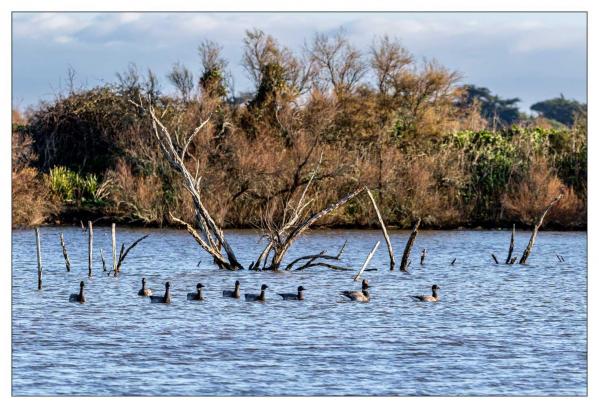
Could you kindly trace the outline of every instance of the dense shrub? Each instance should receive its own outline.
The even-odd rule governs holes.
[[[39,216],[19,215],[19,220],[51,220],[53,213],[25,193],[37,190],[70,207],[96,211],[102,216],[152,225],[168,225],[171,213],[193,223],[195,210],[177,175],[163,157],[153,133],[148,114],[135,103],[149,99],[175,138],[182,139],[206,120],[205,125],[189,145],[187,159],[190,170],[203,176],[199,187],[206,207],[219,224],[230,227],[256,227],[269,215],[283,216],[288,199],[302,189],[316,170],[311,192],[311,210],[320,209],[363,184],[371,188],[389,225],[407,227],[419,216],[428,227],[530,224],[536,214],[557,192],[564,191],[564,198],[551,214],[553,226],[586,226],[587,129],[584,112],[578,113],[571,127],[555,125],[545,118],[523,118],[507,128],[515,119],[513,99],[475,98],[457,83],[461,76],[433,61],[420,64],[396,42],[386,37],[375,41],[368,56],[353,47],[341,33],[333,36],[318,35],[308,44],[305,55],[297,55],[258,29],[245,34],[243,64],[254,84],[254,92],[240,99],[229,93],[226,64],[217,45],[206,41],[199,48],[203,71],[196,74],[177,63],[168,77],[178,90],[178,96],[163,95],[154,74],[140,75],[133,66],[118,76],[118,82],[90,89],[73,90],[33,109],[26,119],[13,114],[13,181],[13,197],[40,207]],[[321,224],[373,226],[377,221],[368,201],[362,197],[323,219]],[[501,126],[487,121],[490,105],[510,109],[511,119]]]

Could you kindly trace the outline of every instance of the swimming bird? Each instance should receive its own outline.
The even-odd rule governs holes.
[[[138,295],[141,296],[148,297],[146,296],[151,296],[153,292],[152,291],[151,289],[147,288],[146,287],[146,279],[144,278],[142,278],[142,288],[138,291]]]
[[[165,303],[170,304],[171,302],[170,289],[170,282],[167,281],[165,284],[165,292],[164,296],[160,296],[156,295],[150,296],[151,303]]]
[[[80,283],[80,290],[78,294],[71,294],[69,298],[69,302],[72,302],[85,303],[84,288],[84,283],[82,280]]]
[[[187,300],[191,300],[200,301],[204,300],[204,298],[202,292],[202,288],[206,287],[202,283],[198,283],[196,287],[197,288],[197,292],[192,292],[187,294]]]
[[[240,298],[240,282],[237,280],[236,279],[235,285],[235,289],[232,291],[228,290],[224,290],[223,293],[223,297]]]
[[[265,290],[269,287],[265,284],[264,283],[261,287],[261,291],[259,295],[251,294],[245,294],[245,300],[248,301],[265,301]]]
[[[304,296],[303,291],[305,290],[303,286],[300,286],[296,289],[298,290],[297,294],[293,293],[281,293],[277,294],[280,295],[283,299],[284,300],[304,300]]]
[[[362,282],[362,291],[344,291],[340,292],[341,295],[347,297],[352,301],[363,302],[369,302],[370,297],[368,289],[370,287],[366,278]]]
[[[412,298],[419,301],[428,302],[436,302],[440,300],[440,298],[438,292],[441,288],[435,284],[433,284],[431,290],[432,288],[432,296],[430,295],[411,295]]]

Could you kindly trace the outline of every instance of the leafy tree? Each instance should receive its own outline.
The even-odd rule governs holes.
[[[573,126],[576,115],[581,113],[586,112],[586,104],[582,104],[575,100],[566,99],[562,93],[559,98],[555,98],[542,101],[536,103],[531,106],[530,109],[538,113],[548,119],[554,120],[568,126]]]
[[[516,104],[521,100],[518,98],[502,99],[497,95],[493,95],[489,89],[484,87],[480,87],[470,84],[463,87],[464,93],[463,100],[458,104],[469,106],[476,102],[480,103],[480,109],[481,115],[487,119],[491,125],[495,125],[504,126],[513,124],[519,119],[520,113]]]

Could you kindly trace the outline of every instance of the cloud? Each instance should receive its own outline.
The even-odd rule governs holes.
[[[563,80],[561,84],[565,93],[583,94],[586,71],[586,17],[584,13],[13,13],[14,73],[15,91],[29,87],[31,95],[43,95],[47,90],[34,90],[32,82],[26,79],[25,74],[38,78],[38,83],[54,84],[68,65],[74,66],[82,77],[89,78],[91,84],[97,78],[114,79],[114,72],[124,69],[129,62],[136,62],[141,67],[151,67],[163,78],[173,62],[180,61],[191,66],[198,67],[197,46],[204,38],[220,43],[235,77],[237,90],[244,90],[251,86],[240,67],[244,30],[257,27],[272,35],[283,45],[300,53],[305,42],[310,42],[316,32],[333,33],[343,26],[351,42],[366,52],[374,37],[386,34],[397,39],[418,58],[435,58],[448,67],[462,72],[468,81],[486,86],[503,96],[515,96],[512,91],[524,88],[537,91],[551,80],[546,92],[557,92],[556,76],[576,78],[568,83],[577,89],[571,92]],[[39,59],[44,60],[44,69],[31,70],[40,66]]]

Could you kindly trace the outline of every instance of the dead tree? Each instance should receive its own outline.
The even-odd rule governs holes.
[[[267,232],[269,242],[261,254],[258,260],[272,252],[272,258],[269,266],[263,269],[272,270],[278,270],[287,252],[296,239],[316,222],[320,219],[343,205],[364,191],[366,187],[360,187],[324,209],[304,219],[303,213],[308,204],[304,202],[306,189],[299,202],[288,221],[279,229],[270,228]],[[254,265],[259,264],[257,261]]]
[[[563,195],[561,193],[555,198],[551,202],[546,208],[543,213],[534,227],[528,244],[519,262],[521,264],[525,264],[531,252],[535,242],[538,231],[541,226],[543,222],[545,217],[551,208],[558,203],[561,199]]]
[[[60,235],[60,239],[62,250],[63,256],[65,260],[65,264],[67,272],[70,272],[70,261],[67,250],[66,245],[64,239],[63,233],[61,231]]]
[[[515,239],[515,224],[513,224],[513,226],[511,236],[510,244],[507,257],[505,263],[509,265],[512,258],[512,254],[514,249]]]
[[[376,213],[387,245],[390,261],[390,270],[393,270],[395,265],[395,260],[393,251],[390,239],[387,232],[382,216],[380,212],[372,194],[368,188],[365,189],[372,203]]]
[[[125,245],[124,243],[122,244],[118,260],[117,266],[114,272],[114,276],[116,276],[120,273],[120,269],[122,264],[130,250],[134,248],[137,244],[149,236],[150,235],[145,235],[135,241],[125,250]]]
[[[404,250],[400,267],[400,271],[407,272],[407,268],[409,265],[409,259],[410,253],[418,232],[418,228],[422,219],[418,218],[413,228]]]
[[[197,158],[195,176],[187,167],[185,162],[189,146],[200,132],[209,122],[210,118],[206,119],[187,136],[180,139],[176,133],[174,138],[158,117],[153,106],[149,103],[148,108],[152,121],[152,127],[154,135],[166,159],[174,170],[180,174],[184,186],[191,195],[195,209],[195,227],[176,217],[171,215],[172,220],[185,227],[202,248],[209,253],[220,268],[231,270],[243,269],[226,239],[222,230],[213,219],[204,205],[200,195],[200,185],[201,177],[198,173],[199,163]],[[131,102],[137,106],[143,108],[139,103]],[[222,254],[221,248],[226,253]]]

